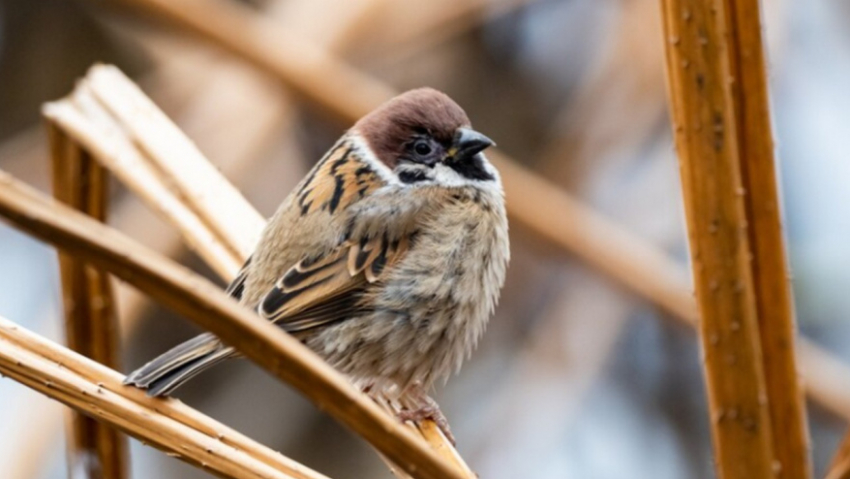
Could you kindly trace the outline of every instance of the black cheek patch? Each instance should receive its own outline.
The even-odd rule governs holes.
[[[485,181],[491,181],[495,179],[495,177],[485,170],[483,161],[479,154],[477,154],[471,158],[458,161],[450,161],[445,164],[462,176],[469,179]]]

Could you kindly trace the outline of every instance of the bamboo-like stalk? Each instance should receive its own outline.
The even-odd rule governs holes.
[[[72,255],[60,253],[59,258],[65,313],[65,333],[68,347],[110,368],[119,368],[117,321],[110,278],[101,271],[87,265]],[[56,199],[101,221],[105,221],[108,197],[108,176],[104,169],[76,144],[58,130],[49,126],[48,134],[53,162],[53,188]],[[67,450],[69,476],[96,478],[105,477],[119,479],[126,477],[128,470],[128,450],[126,438],[110,426],[73,411],[69,416]]]
[[[4,318],[0,318],[0,372],[100,422],[120,429],[147,443],[165,451],[171,456],[204,468],[220,476],[235,478],[328,479],[324,476],[249,439],[174,399],[163,400],[147,397],[143,391],[122,385],[123,376],[113,370],[24,329]]]
[[[757,0],[663,0],[663,11],[669,92],[684,194],[694,278],[701,319],[699,326],[703,352],[718,476],[726,479],[764,477],[781,473],[784,477],[810,477],[805,419],[793,354],[795,338],[776,185],[758,5]]]
[[[729,82],[735,112],[744,204],[746,212],[753,278],[770,418],[774,432],[773,445],[782,477],[809,478],[813,475],[809,449],[808,427],[803,393],[796,367],[797,362],[795,353],[796,331],[795,316],[783,227],[768,90],[766,51],[763,39],[764,31],[760,0],[727,0],[732,44],[729,50],[731,74],[735,81]]]
[[[504,155],[493,152],[488,154],[501,172],[506,192],[508,212],[514,225],[523,226],[560,247],[577,255],[590,264],[661,307],[675,318],[693,326],[697,325],[698,313],[684,273],[678,263],[653,246],[618,225]],[[318,50],[309,44],[231,2],[188,0],[119,0],[123,3],[136,6],[192,31],[238,55],[284,82],[288,87],[335,117],[348,122],[354,121],[394,93],[389,87],[341,63],[331,55]],[[825,362],[836,361],[830,354],[812,344],[805,349],[801,348],[799,360],[804,374],[812,374],[813,379],[807,383],[806,391],[813,399],[850,421],[850,398],[836,391],[832,383],[815,374]],[[560,213],[554,217],[541,210],[541,203]],[[814,354],[803,354],[808,349]]]
[[[0,177],[0,213],[21,229],[123,279],[217,336],[275,376],[291,384],[322,409],[360,435],[406,472],[417,478],[464,478],[464,474],[441,458],[417,437],[384,411],[310,350],[272,324],[263,320],[236,303],[213,284],[149,250],[116,231],[72,210],[54,203],[4,173]]]

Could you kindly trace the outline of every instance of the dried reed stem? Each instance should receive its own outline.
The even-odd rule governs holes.
[[[785,243],[772,128],[761,7],[760,0],[727,0],[732,36],[730,69],[736,82],[731,82],[732,103],[736,117],[738,146],[750,248],[753,256],[750,265],[753,275],[764,371],[769,401],[768,405],[773,431],[773,445],[782,477],[809,479],[813,474],[809,451],[808,430],[804,398],[796,367],[797,362],[795,350],[796,332],[795,315]]]
[[[118,349],[118,328],[112,287],[109,277],[101,271],[88,265],[71,255],[60,253],[59,258],[64,305],[66,342],[71,349],[110,368],[119,368]],[[57,129],[49,127],[48,135],[53,163],[53,188],[56,199],[100,221],[105,221],[108,197],[108,175],[101,166]],[[73,411],[70,415],[67,447],[69,476],[94,478],[105,477],[120,479],[128,475],[128,451],[126,439],[115,428]]]
[[[228,297],[213,284],[136,243],[118,232],[74,211],[53,202],[5,174],[0,174],[0,213],[21,229],[118,276],[217,336],[275,376],[291,384],[321,408],[363,437],[406,472],[417,478],[464,478],[463,474],[443,460],[422,441],[386,413],[310,350],[272,324],[263,320]]]
[[[691,326],[696,326],[698,315],[695,303],[680,265],[657,248],[631,233],[504,155],[495,152],[490,155],[501,172],[507,196],[507,208],[513,222],[527,227],[533,232],[580,257]],[[238,55],[278,78],[294,91],[336,117],[351,123],[394,94],[392,89],[342,63],[337,59],[255,15],[250,11],[230,2],[189,0],[176,1],[154,0],[120,0],[124,3],[134,5],[196,33]],[[832,355],[810,343],[810,350],[817,354],[801,354],[799,360],[804,374],[813,374],[805,389],[809,395],[846,420],[850,420],[850,395],[842,395],[842,407],[838,406],[833,385],[815,374],[826,360],[835,361]],[[557,216],[546,215],[539,204],[552,205],[550,210],[559,212]],[[253,32],[246,39],[245,31]]]
[[[222,243],[234,249],[237,257],[246,258],[252,253],[259,235],[265,224],[264,218],[251,207],[237,189],[222,176],[219,172],[183,134],[176,125],[149,100],[136,85],[113,66],[92,67],[84,82],[94,98],[122,127],[132,141],[138,145],[161,174],[164,182],[173,186],[185,204],[218,236],[222,239]]]
[[[174,219],[173,223],[183,233],[189,244],[213,269],[223,276],[232,277],[243,264],[236,253],[225,246],[223,240],[187,206],[177,192],[167,186],[161,175],[146,156],[122,130],[122,126],[109,116],[90,94],[84,82],[72,99],[46,104],[43,110],[44,116],[65,132],[106,167],[110,169],[121,181],[164,216]]]
[[[144,442],[166,451],[168,455],[208,470],[220,476],[233,478],[328,479],[323,476],[249,439],[174,399],[161,400],[147,397],[143,391],[122,385],[123,376],[115,371],[24,329],[4,318],[0,318],[0,372],[99,421],[122,430]],[[112,478],[104,470],[102,477]]]
[[[758,1],[754,0],[663,0],[670,100],[680,164],[698,306],[713,436],[718,475],[724,479],[782,476],[798,478],[810,477],[805,416],[795,368],[794,349],[795,335],[777,193]]]

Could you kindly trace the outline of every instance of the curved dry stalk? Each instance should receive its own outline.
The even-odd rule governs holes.
[[[423,442],[349,383],[346,379],[298,341],[267,321],[239,305],[213,284],[140,245],[116,231],[50,200],[3,173],[0,177],[0,213],[22,230],[51,243],[130,283],[217,336],[275,376],[291,384],[321,408],[363,437],[407,473],[420,478],[465,478],[463,474],[440,457]]]
[[[65,317],[65,341],[71,349],[111,368],[119,368],[118,327],[112,285],[108,276],[100,270],[91,267],[71,255],[59,253],[59,258]],[[101,221],[105,221],[108,201],[108,174],[94,159],[56,129],[50,128],[48,133],[53,161],[53,188],[55,198]],[[77,413],[71,413],[67,445],[68,455],[68,470],[73,474],[82,474],[88,477],[106,477],[120,479],[127,476],[128,455],[126,438],[112,427]]]
[[[513,222],[527,227],[536,234],[571,252],[672,314],[674,318],[693,326],[697,323],[698,315],[684,268],[657,248],[614,223],[549,182],[534,174],[505,155],[495,152],[490,155],[501,172],[508,199],[507,208]],[[281,80],[292,90],[334,116],[351,123],[396,93],[391,88],[341,62],[329,54],[268,22],[263,22],[247,9],[230,2],[190,0],[173,1],[159,0],[121,0],[127,4],[137,6],[194,32],[234,53]],[[833,388],[814,373],[805,390],[811,397],[845,419],[850,421],[850,394],[841,397],[841,407],[837,407]],[[826,351],[811,345],[818,355],[800,355],[799,360],[804,375],[821,367],[820,358],[834,358]],[[545,215],[539,204],[551,205],[551,210],[560,212],[558,216]]]
[[[122,375],[100,364],[26,330],[0,316],[0,372],[97,420],[118,428],[184,461],[209,470],[223,477],[267,479],[328,479],[322,475],[260,445],[173,399],[164,400],[148,398],[143,391],[122,384]]]

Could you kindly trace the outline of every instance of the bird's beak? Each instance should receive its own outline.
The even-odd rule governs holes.
[[[448,150],[448,156],[456,161],[462,161],[471,158],[478,153],[491,146],[495,146],[495,142],[486,136],[476,131],[469,128],[459,128],[455,135],[452,147]]]

